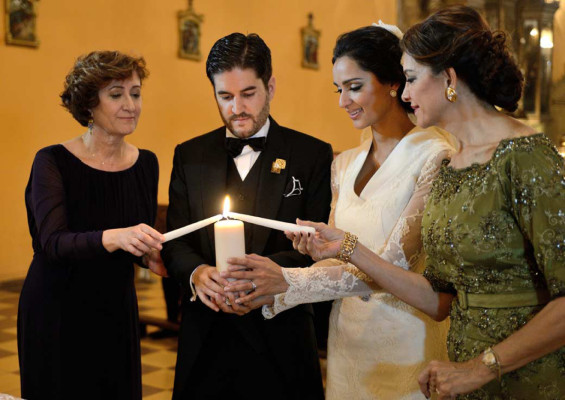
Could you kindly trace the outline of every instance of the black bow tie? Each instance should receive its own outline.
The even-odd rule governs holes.
[[[240,155],[244,146],[248,145],[255,151],[260,151],[264,150],[266,141],[266,137],[261,137],[245,139],[233,138],[229,138],[227,137],[225,141],[226,148],[229,155],[234,158]]]

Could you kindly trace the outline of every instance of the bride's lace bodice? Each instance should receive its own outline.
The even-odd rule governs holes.
[[[406,400],[424,399],[417,385],[418,374],[431,359],[446,359],[445,342],[446,326],[434,322],[426,316],[382,290],[366,275],[354,266],[334,259],[317,262],[309,268],[297,269],[283,268],[283,274],[289,285],[287,292],[276,296],[273,307],[263,307],[264,317],[271,318],[296,304],[334,300],[329,323],[326,400],[334,400],[348,398],[359,400],[389,399]],[[443,135],[437,131],[415,128],[402,139],[373,176],[359,195],[355,194],[354,183],[371,147],[371,139],[364,141],[360,147],[344,152],[332,164],[332,185],[333,197],[329,224],[358,235],[360,242],[385,259],[399,267],[420,272],[422,267],[420,227],[425,201],[442,159],[448,157],[452,149]]]
[[[449,156],[450,149],[447,143],[439,138],[437,133],[413,131],[402,140],[358,196],[353,189],[355,179],[368,153],[371,141],[367,140],[358,148],[347,151],[338,156],[332,165],[332,202],[329,224],[356,234],[360,242],[389,262],[406,269],[419,269],[421,265],[421,221],[424,205],[433,180],[439,170],[442,160]],[[283,311],[299,304],[326,301],[352,296],[368,296],[381,290],[365,273],[350,264],[345,264],[335,259],[318,261],[309,268],[283,268],[283,274],[289,286],[287,292],[275,296],[274,306],[263,308],[264,317],[271,318]],[[424,144],[421,140],[427,136],[436,143]],[[410,153],[408,158],[402,157],[405,152]]]

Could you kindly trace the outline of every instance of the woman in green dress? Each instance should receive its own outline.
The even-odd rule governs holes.
[[[521,94],[522,76],[507,49],[504,34],[492,32],[481,16],[470,7],[457,6],[441,10],[407,32],[402,41],[404,51],[403,64],[407,82],[402,98],[411,103],[420,126],[436,125],[455,135],[459,142],[459,150],[450,160],[446,160],[434,184],[425,209],[422,223],[424,247],[428,255],[424,276],[391,265],[357,242],[354,236],[323,224],[303,223],[317,228],[317,235],[308,237],[290,235],[296,248],[318,259],[335,257],[348,260],[365,272],[381,287],[437,320],[451,317],[451,327],[447,345],[451,362],[433,361],[422,371],[419,380],[422,392],[428,397],[437,392],[439,399],[565,399],[565,190],[564,163],[549,139],[494,107],[514,112]]]

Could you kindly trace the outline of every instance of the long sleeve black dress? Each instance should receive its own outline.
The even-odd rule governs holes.
[[[21,396],[29,400],[46,399],[141,399],[141,369],[137,302],[134,283],[133,255],[120,250],[109,254],[102,245],[102,230],[132,226],[140,223],[153,224],[156,213],[158,175],[158,163],[155,155],[147,150],[140,150],[138,159],[132,167],[118,172],[106,172],[87,166],[60,144],[41,149],[35,158],[25,195],[29,227],[33,242],[34,256],[21,293],[18,316],[18,343],[22,389]]]

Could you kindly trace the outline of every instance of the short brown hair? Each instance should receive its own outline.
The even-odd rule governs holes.
[[[72,69],[66,77],[63,91],[60,96],[62,100],[62,104],[82,126],[87,126],[91,115],[90,110],[99,104],[98,91],[113,80],[122,80],[130,77],[136,71],[141,81],[149,75],[146,67],[146,63],[143,57],[134,57],[115,51],[94,51],[77,59]]]
[[[451,6],[438,11],[420,23],[415,25],[408,30],[401,41],[401,48],[419,63],[430,66],[435,74],[452,67],[460,78],[478,98],[488,103],[509,111],[516,110],[522,91],[523,77],[507,46],[505,33],[499,31],[493,32],[480,14],[472,8],[464,6]]]

